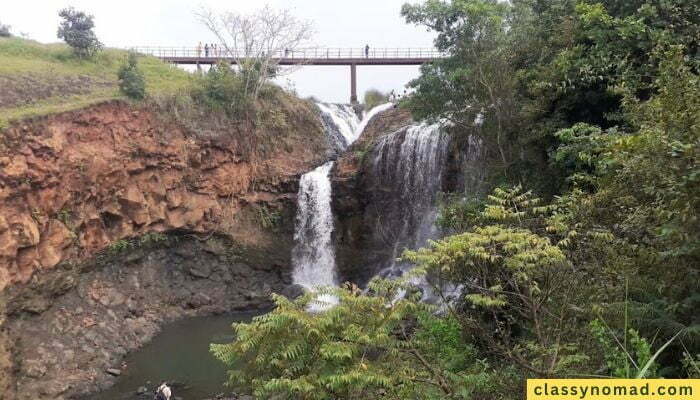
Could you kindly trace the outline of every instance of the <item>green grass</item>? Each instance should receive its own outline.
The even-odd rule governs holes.
[[[6,125],[8,121],[80,108],[107,100],[124,98],[119,92],[117,86],[117,70],[127,57],[127,51],[115,49],[104,49],[91,59],[80,59],[74,56],[69,47],[63,44],[43,44],[33,41],[16,38],[0,38],[0,78],[31,78],[32,82],[14,93],[48,90],[52,94],[38,99],[25,99],[20,103],[0,108],[0,126]],[[172,65],[165,63],[154,57],[144,56],[139,59],[139,66],[145,76],[147,94],[153,96],[174,94],[190,85],[193,79],[192,75]],[[89,83],[78,92],[71,93],[71,85],[66,83],[65,88],[61,88],[61,79],[75,79],[79,77]],[[11,89],[5,88],[7,95]]]

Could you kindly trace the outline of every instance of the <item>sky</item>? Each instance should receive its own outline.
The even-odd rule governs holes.
[[[325,47],[347,47],[362,48],[367,44],[373,48],[392,47],[431,47],[434,35],[423,27],[406,24],[400,14],[400,7],[408,0],[353,0],[349,1],[327,0],[204,0],[200,1],[172,0],[3,0],[0,4],[0,22],[11,25],[14,33],[25,33],[29,38],[43,42],[57,42],[58,9],[71,6],[94,15],[98,37],[107,47],[158,46],[193,46],[200,42],[215,42],[214,38],[192,13],[202,5],[213,9],[248,13],[268,4],[273,7],[290,9],[296,17],[312,21],[316,32],[313,41],[315,45]],[[335,102],[348,102],[350,94],[350,66],[306,66],[278,82],[284,86],[293,86],[301,97],[313,96],[324,101]],[[391,90],[402,92],[405,84],[418,75],[418,66],[358,66],[358,96],[362,96],[367,89],[374,88],[387,92]]]

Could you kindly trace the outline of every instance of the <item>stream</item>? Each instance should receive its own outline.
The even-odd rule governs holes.
[[[177,397],[186,400],[199,400],[214,397],[218,394],[232,392],[224,384],[226,377],[225,366],[211,355],[209,348],[210,343],[229,343],[235,338],[231,326],[232,322],[248,322],[260,312],[250,312],[213,316],[188,318],[165,326],[161,332],[150,342],[139,350],[128,355],[125,359],[127,366],[113,386],[102,392],[82,398],[88,400],[97,400],[152,399],[154,389],[163,379],[173,383],[173,399]],[[143,386],[149,391],[141,397],[136,393]]]

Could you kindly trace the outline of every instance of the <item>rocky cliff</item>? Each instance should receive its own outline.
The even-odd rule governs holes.
[[[218,137],[202,139],[148,109],[134,109],[123,103],[116,102],[18,124],[1,134],[3,145],[0,151],[0,290],[11,284],[26,282],[38,271],[50,270],[65,259],[85,259],[120,239],[154,231],[183,230],[202,233],[221,230],[244,205],[273,199],[293,192],[288,186],[294,179],[320,161],[326,143],[317,116],[309,109],[289,110],[290,127],[278,146],[264,159],[251,163],[240,150],[232,133],[221,132]]]
[[[274,127],[259,127],[255,134],[235,125],[210,129],[217,124],[200,123],[208,126],[206,136],[195,131],[199,121],[188,121],[186,126],[154,106],[133,106],[119,101],[14,124],[0,134],[0,306],[0,399],[46,399],[67,398],[101,388],[113,379],[105,370],[118,367],[119,357],[149,340],[163,323],[183,316],[265,307],[271,291],[282,292],[288,283],[298,177],[323,161],[329,147],[314,105],[292,98],[278,106]],[[263,152],[251,153],[249,144],[267,149]]]

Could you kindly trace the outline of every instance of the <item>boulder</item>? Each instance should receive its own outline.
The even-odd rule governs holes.
[[[192,297],[188,303],[192,308],[198,308],[207,305],[211,304],[212,300],[210,297],[205,294],[200,292],[201,293],[197,293],[193,296]]]
[[[279,294],[291,300],[293,300],[303,295],[305,291],[304,287],[300,285],[296,284],[291,284],[282,289]]]
[[[189,269],[189,273],[193,276],[197,278],[201,278],[204,279],[209,278],[212,272],[210,266],[206,264],[201,264],[192,267]]]

